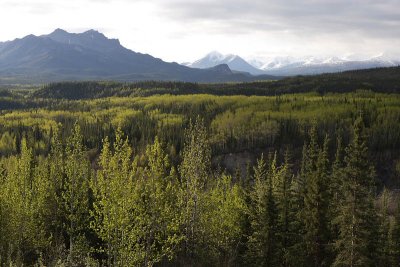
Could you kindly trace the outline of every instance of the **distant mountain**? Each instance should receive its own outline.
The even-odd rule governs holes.
[[[199,68],[203,69],[213,67],[217,65],[223,64],[227,64],[230,69],[241,72],[245,72],[249,73],[253,75],[257,75],[266,74],[266,72],[260,69],[256,68],[247,62],[239,56],[231,54],[224,55],[216,51],[213,51],[202,58],[192,63],[182,63],[185,65],[194,68]]]
[[[400,65],[400,59],[397,60],[384,54],[374,57],[369,58],[351,57],[312,57],[314,56],[297,58],[288,56],[281,57],[261,58],[252,58],[246,60],[237,55],[224,55],[215,51],[208,54],[204,57],[192,63],[181,63],[187,66],[197,68],[209,68],[219,64],[227,64],[232,70],[250,73],[254,75],[259,75],[266,74],[278,76],[312,75],[317,74],[341,72],[351,70],[387,67],[394,67]]]
[[[400,65],[400,60],[393,60],[392,58],[381,55],[381,56],[364,59],[345,58],[333,57],[306,57],[302,58],[286,57],[277,57],[266,59],[255,59],[249,60],[250,63],[269,74],[282,76],[307,75],[341,72],[351,70],[385,67],[392,67]]]
[[[275,80],[281,76],[308,75],[324,73],[340,72],[349,70],[398,66],[400,61],[384,55],[363,59],[352,57],[343,58],[335,57],[326,58],[310,57],[303,58],[277,57],[268,59],[258,58],[247,61],[239,56],[235,55],[223,55],[217,52],[210,53],[203,58],[194,62],[183,65],[165,62],[150,55],[138,53],[123,47],[117,39],[109,39],[100,32],[92,30],[81,33],[69,33],[61,29],[57,29],[48,35],[36,36],[32,35],[6,42],[0,42],[0,84],[34,84],[60,81],[99,80],[112,80],[125,82],[147,80],[199,82],[246,82],[258,80]]]
[[[40,36],[29,35],[21,39],[0,43],[0,84],[15,83],[44,83],[65,80],[108,80],[127,81],[150,80],[175,80],[193,82],[207,82],[250,81],[260,79],[247,73],[232,72],[227,65],[214,68],[201,69],[191,68],[174,63],[168,63],[148,55],[135,52],[123,47],[117,39],[109,39],[100,32],[92,30],[77,34],[66,32],[60,28],[49,34]],[[263,76],[262,79],[276,79],[270,76]]]

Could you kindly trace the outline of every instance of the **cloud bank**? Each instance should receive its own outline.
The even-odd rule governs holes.
[[[56,28],[64,28],[71,31],[77,31],[92,28],[102,30],[108,36],[121,39],[122,44],[133,50],[153,54],[167,60],[185,61],[194,59],[212,50],[219,50],[225,53],[235,53],[247,56],[289,55],[293,56],[312,55],[339,55],[356,53],[371,55],[384,52],[390,55],[399,56],[398,48],[400,44],[400,2],[396,0],[373,1],[369,0],[262,0],[167,0],[75,0],[63,1],[35,0],[0,0],[0,23],[8,26],[0,28],[0,37],[2,41],[22,36],[29,33],[44,34]]]

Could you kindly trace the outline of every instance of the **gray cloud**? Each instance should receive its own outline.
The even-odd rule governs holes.
[[[15,18],[26,18],[29,23],[14,24],[12,28],[4,26],[0,31],[4,41],[31,33],[42,34],[59,27],[74,32],[80,32],[93,27],[115,38],[120,38],[122,43],[132,49],[160,56],[167,59],[185,61],[189,58],[194,59],[209,49],[230,53],[241,53],[241,55],[267,55],[271,54],[294,55],[339,55],[355,53],[370,55],[386,52],[400,57],[400,0],[59,0],[1,0],[0,21],[4,24]]]
[[[175,0],[166,1],[160,0],[155,0],[161,7],[161,14],[175,20],[193,24],[206,21],[213,22],[216,30],[220,29],[222,33],[242,33],[252,31],[290,31],[297,35],[311,34],[315,35],[324,34],[338,34],[349,33],[358,34],[359,37],[396,39],[400,39],[400,1],[394,0],[371,1],[367,0],[319,0],[306,0],[302,1],[294,0],[220,0],[216,1],[194,0],[189,1]]]
[[[5,1],[1,4],[4,9],[12,8],[20,10],[26,10],[30,13],[38,15],[41,15],[48,14],[55,10],[56,6],[57,6],[54,2],[48,1],[37,1],[33,2],[25,1],[12,1],[6,0],[8,1]]]

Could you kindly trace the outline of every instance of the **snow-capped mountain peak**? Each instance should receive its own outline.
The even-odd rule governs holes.
[[[382,54],[372,57],[364,57],[366,56],[352,55],[347,55],[342,57],[334,56],[329,56],[325,57],[319,56],[312,56],[300,58],[295,58],[287,57],[279,58],[279,57],[268,60],[261,68],[267,73],[275,75],[306,75],[323,73],[344,71],[358,69],[363,69],[381,67],[390,67],[399,65],[400,61],[395,59],[392,57]]]
[[[222,54],[217,51],[213,51],[209,53],[203,58],[206,58],[210,60],[211,61],[218,61],[223,60],[226,56]]]
[[[225,55],[213,50],[202,58],[194,62],[186,65],[193,68],[211,68],[218,65],[223,64],[227,64],[231,69],[235,71],[246,72],[253,74],[265,74],[263,71],[253,66],[244,60],[244,59],[237,55],[231,54],[227,54]]]
[[[224,55],[216,51],[213,51],[202,58],[194,62],[186,65],[195,68],[209,68],[221,64],[227,64],[233,70],[244,72],[248,72],[255,75],[262,74],[269,74],[281,76],[302,75],[306,75],[333,72],[337,72],[358,69],[398,66],[400,63],[400,58],[381,53],[372,56],[353,54],[349,54],[341,56],[306,56],[302,57],[284,56],[273,56],[264,58],[260,57],[253,57],[246,60],[237,55],[231,54]]]

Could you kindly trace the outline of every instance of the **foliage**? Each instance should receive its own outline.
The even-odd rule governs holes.
[[[41,89],[33,93],[34,97],[73,99],[87,99],[100,98],[114,96],[147,96],[161,94],[181,95],[190,94],[236,95],[276,95],[292,93],[309,92],[315,92],[324,94],[330,92],[353,92],[360,89],[369,90],[376,92],[395,93],[399,93],[399,87],[400,67],[393,67],[391,68],[382,68],[363,70],[356,70],[339,73],[334,73],[309,76],[302,76],[290,77],[274,81],[264,81],[244,83],[204,84],[164,81],[144,81],[132,83],[102,82],[71,82],[53,83],[46,85]],[[3,95],[8,96],[7,91],[3,91]]]
[[[106,91],[113,95],[122,85],[130,95],[129,85],[105,83],[98,88],[93,84],[81,83],[92,88],[84,100],[25,98],[21,96],[0,96],[0,103],[7,103],[7,109],[0,110],[0,266],[294,266],[399,266],[400,212],[396,196],[400,142],[400,103],[398,95],[361,91],[339,94],[298,93],[273,96],[164,95],[93,98],[92,93]],[[176,94],[185,90],[210,88],[216,85],[201,85],[165,83]],[[146,87],[149,95],[158,83],[143,83],[136,87]],[[343,76],[364,74],[343,72]],[[225,86],[250,86],[234,84]]]

